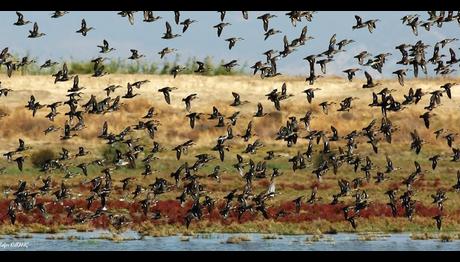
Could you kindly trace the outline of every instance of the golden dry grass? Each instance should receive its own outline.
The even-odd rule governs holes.
[[[313,86],[308,86],[303,78],[283,77],[269,79],[247,76],[222,76],[208,77],[188,75],[179,76],[175,79],[168,76],[134,75],[110,75],[102,78],[95,78],[88,76],[80,76],[80,85],[86,87],[81,102],[89,101],[90,94],[95,94],[100,102],[105,96],[104,88],[111,84],[119,84],[123,86],[110,96],[123,95],[126,91],[126,83],[147,79],[151,81],[135,91],[141,95],[131,99],[121,99],[125,104],[120,111],[103,115],[85,115],[87,128],[80,132],[78,137],[62,144],[87,144],[95,141],[104,121],[109,121],[109,131],[119,132],[128,125],[136,124],[152,105],[156,109],[161,125],[157,140],[172,145],[179,143],[189,138],[195,139],[198,145],[210,146],[216,137],[225,133],[225,129],[213,127],[217,123],[206,119],[198,120],[195,130],[190,129],[182,98],[196,92],[199,98],[192,102],[192,112],[211,113],[213,104],[226,116],[230,116],[233,112],[240,111],[240,118],[234,130],[235,134],[243,132],[252,115],[256,110],[257,103],[261,102],[269,116],[264,118],[254,119],[254,129],[260,138],[266,140],[272,139],[280,126],[284,124],[289,116],[302,117],[307,110],[312,110],[316,116],[312,121],[312,128],[320,130],[329,130],[332,123],[343,135],[355,129],[360,129],[375,118],[380,120],[381,114],[378,108],[372,109],[366,106],[372,101],[371,90],[361,89],[363,79],[356,79],[351,83],[344,79],[338,78],[321,79]],[[18,137],[24,137],[30,145],[40,145],[56,141],[60,132],[44,135],[43,130],[51,124],[62,126],[66,118],[67,106],[59,107],[59,114],[53,124],[44,117],[49,111],[45,108],[40,110],[33,119],[31,112],[24,108],[30,96],[34,95],[42,105],[58,101],[64,101],[66,92],[72,85],[71,81],[53,85],[53,79],[47,76],[17,76],[4,80],[3,85],[14,90],[8,97],[1,97],[0,109],[10,115],[0,119],[0,124],[4,127],[0,131],[0,150],[7,150],[16,145]],[[438,143],[426,135],[438,128],[448,126],[454,131],[460,117],[457,113],[460,108],[456,101],[460,93],[460,89],[454,87],[452,91],[453,100],[443,97],[441,106],[435,110],[438,115],[433,118],[431,130],[425,130],[419,115],[424,112],[423,108],[428,102],[428,94],[417,106],[412,106],[400,113],[389,113],[390,118],[401,130],[402,135],[415,128],[419,129],[421,136],[426,137],[430,143]],[[406,87],[401,87],[395,80],[382,80],[382,88],[376,88],[372,91],[380,91],[384,87],[398,90],[393,93],[395,98],[401,101],[410,87],[421,88],[425,91],[433,91],[452,79],[417,79],[406,81]],[[359,97],[350,112],[336,112],[337,105],[333,105],[328,116],[320,111],[318,104],[324,101],[339,101],[349,96]],[[266,99],[265,95],[275,88],[280,89],[283,82],[287,82],[288,92],[296,96],[282,102],[282,112],[276,112],[271,102]],[[179,87],[171,95],[172,105],[166,105],[162,94],[156,91],[163,86]],[[250,103],[237,107],[228,106],[233,100],[231,92],[238,92],[243,100],[248,100]],[[310,87],[321,88],[316,93],[312,104],[308,104],[302,91]],[[406,142],[411,137],[395,135],[395,142]]]

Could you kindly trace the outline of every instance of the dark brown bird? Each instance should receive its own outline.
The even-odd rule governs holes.
[[[274,15],[273,15],[269,13],[267,13],[258,17],[257,18],[257,19],[261,19],[263,22],[263,28],[265,32],[268,30],[269,23],[269,19],[276,17],[278,16]]]
[[[372,88],[380,85],[382,83],[374,83],[371,75],[366,71],[365,70],[365,75],[367,80],[366,84],[363,84],[362,88]]]

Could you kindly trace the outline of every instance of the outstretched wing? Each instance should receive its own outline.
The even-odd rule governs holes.
[[[403,75],[402,74],[398,74],[398,80],[401,86],[404,86],[404,82]]]
[[[66,63],[64,63],[63,68],[63,75],[66,75],[68,73],[68,69]]]
[[[180,16],[180,12],[178,11],[174,11],[175,15],[175,21],[177,25],[179,22]]]
[[[21,21],[19,20],[23,20],[23,16],[20,12],[16,11],[17,17],[18,15],[18,20]]]
[[[223,147],[219,147],[219,156],[221,161],[223,162],[224,160],[224,156],[225,158],[224,153],[224,148]]]
[[[304,26],[302,30],[301,35],[302,38],[306,36],[308,28],[306,27],[308,26]]]
[[[355,16],[355,20],[356,18],[357,25],[361,25],[362,24],[362,20],[360,16],[356,15]]]
[[[449,48],[450,56],[452,61],[455,61],[456,59],[456,55],[453,49],[451,48]]]
[[[267,19],[263,19],[263,25],[264,31],[267,31],[268,29],[268,17]]]
[[[280,102],[278,98],[275,98],[273,102],[274,102],[275,109],[278,111],[281,111]]]
[[[222,26],[221,26],[218,27],[218,31],[217,34],[218,32],[218,36],[219,38],[222,32],[223,28]]]
[[[78,87],[79,83],[79,78],[77,74],[74,78],[74,82],[73,85],[74,87]]]
[[[333,48],[335,46],[336,42],[336,34],[334,34],[331,38],[329,44],[330,49],[331,47]]]
[[[243,17],[246,21],[248,18],[248,12],[246,11],[242,11]]]
[[[170,25],[169,22],[164,23],[166,24],[166,32],[167,34],[171,34],[172,30]]]
[[[105,135],[108,131],[108,124],[106,120],[103,125],[103,132]]]
[[[370,74],[366,71],[365,72],[365,76],[367,80],[367,84],[369,85],[373,83],[373,80]]]
[[[132,12],[129,12],[128,15],[128,19],[130,24],[133,25],[134,25],[134,16]]]

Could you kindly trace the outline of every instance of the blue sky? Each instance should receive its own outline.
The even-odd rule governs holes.
[[[182,59],[195,56],[199,60],[210,54],[216,61],[237,59],[241,65],[246,61],[250,65],[259,60],[265,60],[264,52],[270,49],[282,50],[284,34],[290,40],[299,36],[303,26],[308,25],[308,35],[315,37],[286,58],[279,60],[278,68],[281,73],[295,75],[307,75],[308,65],[302,58],[312,54],[317,54],[326,50],[331,36],[336,32],[338,41],[345,38],[357,41],[346,47],[347,52],[335,55],[335,61],[328,64],[328,74],[344,75],[341,71],[350,67],[358,67],[357,61],[352,57],[365,49],[374,55],[389,52],[393,54],[384,67],[384,76],[391,76],[391,72],[403,67],[395,64],[401,57],[395,46],[404,43],[415,44],[419,39],[433,46],[436,42],[446,38],[460,38],[460,27],[457,22],[445,23],[442,28],[432,27],[430,32],[420,27],[418,37],[413,34],[408,26],[402,24],[400,18],[408,14],[420,14],[422,21],[428,18],[427,12],[396,12],[392,11],[374,12],[315,12],[312,23],[304,20],[295,27],[291,25],[289,18],[284,14],[288,11],[270,12],[279,16],[270,20],[269,28],[281,29],[282,33],[270,37],[264,42],[262,21],[255,18],[267,12],[261,11],[249,11],[249,20],[243,20],[241,12],[228,11],[224,21],[233,24],[224,29],[222,36],[218,38],[214,25],[220,23],[220,13],[207,11],[181,11],[181,21],[189,17],[198,21],[190,26],[187,32],[180,37],[170,40],[160,39],[165,31],[165,21],[169,21],[175,33],[181,34],[182,26],[174,24],[174,12],[153,12],[164,18],[152,23],[142,23],[142,12],[135,13],[135,25],[130,25],[126,17],[121,17],[115,12],[90,11],[86,12],[72,11],[68,14],[57,19],[50,18],[52,11],[26,11],[22,12],[27,20],[38,23],[41,31],[47,34],[44,38],[27,39],[28,31],[32,28],[32,24],[18,27],[13,25],[17,18],[15,12],[3,11],[0,14],[0,48],[9,47],[11,52],[24,55],[28,52],[41,63],[47,59],[59,60],[72,58],[84,61],[99,56],[99,50],[96,46],[101,44],[103,39],[107,39],[112,47],[117,48],[107,57],[124,59],[130,56],[129,49],[133,48],[146,55],[145,61],[161,61],[158,52],[165,47],[177,48]],[[365,20],[377,18],[382,19],[377,24],[377,28],[371,35],[367,29],[352,30],[355,14],[359,15]],[[86,19],[88,25],[96,28],[85,37],[74,32],[79,29],[82,17]],[[228,50],[228,43],[223,40],[230,37],[243,37],[243,41],[238,42],[232,50]],[[454,42],[442,49],[441,53],[448,55],[448,48],[452,47],[460,58],[459,42]],[[369,69],[377,79],[380,75],[376,70]],[[427,49],[427,58],[432,56],[432,47]],[[173,60],[174,54],[166,59]],[[434,66],[428,65],[431,72]]]

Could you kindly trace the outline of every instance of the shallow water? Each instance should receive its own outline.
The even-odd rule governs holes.
[[[373,234],[374,240],[368,241],[362,240],[364,236],[357,234],[347,234],[343,233],[331,235],[324,235],[319,240],[310,235],[293,235],[279,236],[275,239],[267,239],[267,234],[197,234],[193,236],[147,237],[142,238],[135,232],[127,232],[120,234],[123,238],[134,239],[117,242],[98,238],[112,235],[106,231],[83,232],[69,231],[64,233],[50,234],[22,234],[18,236],[33,236],[29,238],[20,238],[13,236],[0,236],[0,250],[12,250],[16,251],[35,250],[53,250],[57,251],[72,250],[96,251],[137,250],[173,251],[199,250],[222,251],[226,250],[243,251],[247,250],[260,251],[290,250],[321,251],[364,251],[379,250],[383,251],[410,250],[460,250],[460,241],[444,242],[437,240],[410,240],[410,234]],[[226,243],[228,238],[233,236],[246,236],[251,240],[233,244]],[[69,235],[75,240],[68,240]],[[64,238],[62,239],[48,239],[50,238]],[[185,237],[189,241],[183,241]]]

